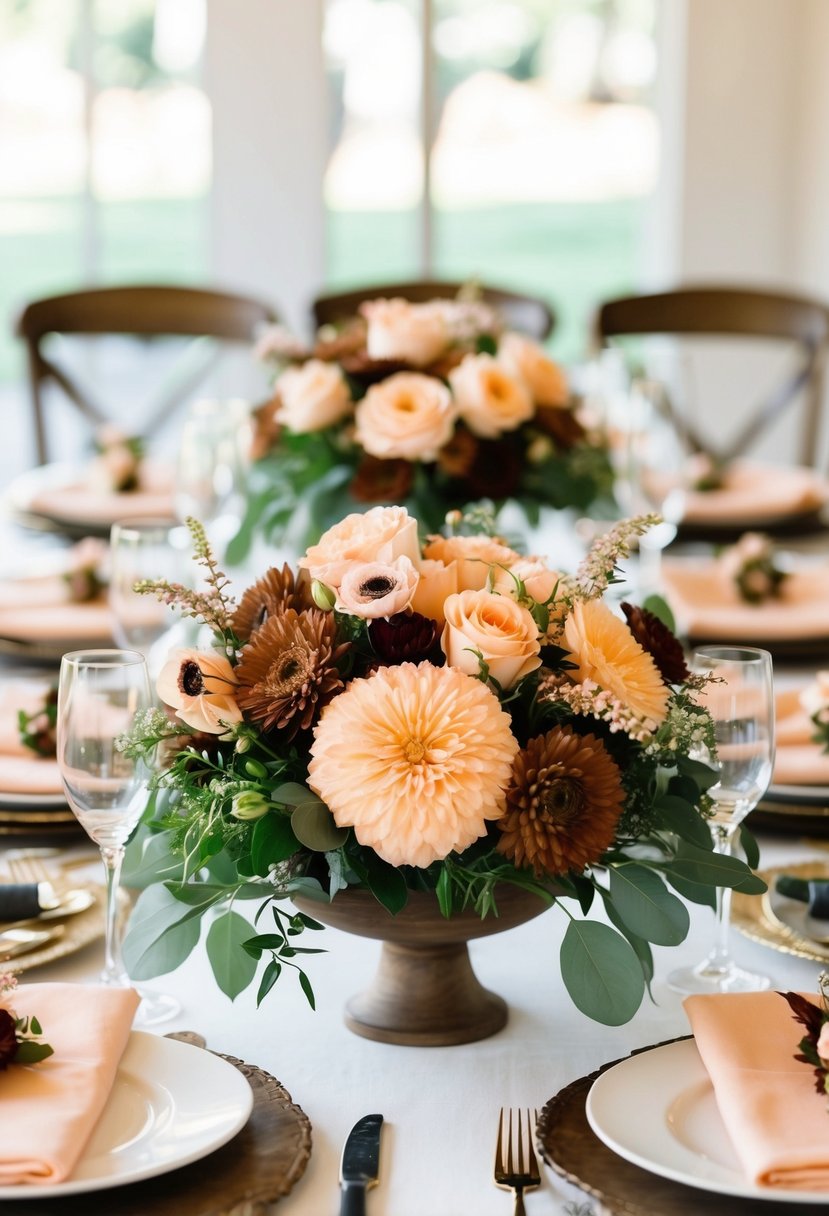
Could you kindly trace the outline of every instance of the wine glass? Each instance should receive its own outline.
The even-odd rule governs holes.
[[[616,492],[621,505],[628,515],[657,512],[663,521],[649,529],[639,540],[639,571],[640,593],[644,595],[661,592],[661,557],[663,549],[674,539],[685,508],[688,444],[681,421],[675,415],[665,386],[661,381],[642,377],[632,379],[627,401],[624,441],[618,451]]]
[[[117,521],[113,524],[110,537],[109,601],[114,620],[113,632],[118,646],[138,651],[146,659],[151,680],[157,675],[172,642],[170,635],[182,626],[169,607],[150,594],[138,594],[134,589],[137,580],[160,578],[187,585],[189,581],[189,543],[186,531],[175,519],[159,517]]]
[[[713,718],[717,757],[700,748],[694,757],[714,765],[720,777],[709,792],[716,806],[709,824],[716,853],[730,856],[737,827],[756,805],[768,787],[773,770],[775,718],[771,656],[766,651],[748,647],[712,646],[695,650],[692,660],[693,671],[714,677],[699,697]],[[728,946],[731,888],[719,888],[717,894],[715,944],[707,956],[695,966],[672,971],[667,982],[671,988],[682,993],[756,991],[770,987],[770,978],[740,969],[731,958]]]
[[[57,761],[69,805],[89,837],[99,846],[106,876],[106,913],[105,966],[100,980],[107,986],[132,986],[123,964],[117,927],[117,894],[125,847],[146,806],[149,773],[143,762],[129,756],[116,745],[117,737],[131,728],[137,715],[153,705],[146,663],[142,655],[130,650],[89,650],[64,654],[60,668],[57,715]],[[137,1025],[152,1025],[176,1014],[180,1005],[169,995],[140,993],[142,1000],[135,1018]]]
[[[203,399],[193,404],[185,421],[180,439],[176,475],[175,509],[180,520],[192,515],[199,519],[216,545],[225,545],[239,528],[245,509],[245,491],[251,439],[249,408],[246,402],[239,400],[224,401]]]

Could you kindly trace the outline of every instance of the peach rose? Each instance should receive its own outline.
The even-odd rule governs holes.
[[[410,604],[418,583],[418,572],[409,558],[402,555],[392,563],[386,564],[376,562],[354,565],[346,573],[339,587],[335,607],[338,611],[367,619],[391,616],[406,609]]]
[[[528,595],[538,603],[547,603],[560,584],[562,576],[558,571],[551,570],[541,558],[533,557],[523,557],[506,568],[500,566],[493,571],[492,589],[502,594],[517,598],[517,588],[516,579],[521,579]]]
[[[157,679],[156,689],[161,700],[174,709],[178,718],[193,729],[212,734],[223,734],[228,725],[242,721],[242,714],[235,700],[237,681],[233,668],[226,657],[191,649],[179,649],[171,652]]]
[[[419,572],[420,576],[412,601],[413,610],[435,621],[442,628],[445,620],[444,613],[444,605],[447,598],[458,592],[458,563],[454,560],[445,565],[442,561],[425,559],[421,563]]]
[[[822,1062],[829,1061],[829,1023],[824,1023],[821,1028],[818,1038],[816,1046],[817,1053]]]
[[[401,298],[369,300],[363,304],[360,310],[367,323],[366,345],[368,354],[372,359],[404,362],[419,367],[426,366],[436,360],[449,345],[450,335],[444,313],[440,307],[432,303],[415,304]]]
[[[453,433],[456,410],[449,389],[438,379],[418,373],[399,373],[371,387],[357,406],[355,439],[369,454],[384,459],[431,461],[436,460],[439,449],[447,443]]]
[[[352,404],[348,387],[341,369],[337,365],[312,358],[301,366],[287,369],[278,379],[275,387],[281,402],[276,419],[294,433],[306,433],[321,430],[339,421],[350,412]]]
[[[509,374],[523,381],[531,393],[536,406],[561,407],[568,405],[569,391],[565,374],[559,365],[549,358],[539,344],[522,335],[511,332],[504,335],[498,346],[497,360]]]
[[[459,415],[474,434],[481,438],[496,438],[503,433],[515,429],[534,415],[533,399],[523,381],[510,375],[493,356],[486,354],[466,356],[458,367],[450,373],[449,380],[456,402]]]
[[[458,591],[483,589],[486,585],[492,568],[500,566],[511,567],[519,558],[519,554],[496,539],[485,536],[455,536],[447,538],[433,535],[425,547],[424,556],[448,565],[454,561],[458,562]]]
[[[406,555],[417,569],[420,563],[420,551],[417,534],[417,521],[403,508],[395,506],[377,506],[364,513],[352,513],[326,531],[317,544],[310,547],[297,564],[302,569],[307,569],[311,578],[337,589],[350,567],[357,563],[377,562],[390,565],[399,557]]]
[[[449,597],[444,606],[446,622],[440,643],[449,665],[460,669],[470,675],[477,675],[480,669],[479,655],[488,666],[490,676],[506,691],[541,664],[540,645],[536,623],[528,610],[508,597],[491,592],[467,590]]]

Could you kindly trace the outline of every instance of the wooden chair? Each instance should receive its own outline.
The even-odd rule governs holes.
[[[93,427],[108,421],[105,413],[42,348],[48,335],[127,335],[149,340],[162,337],[205,338],[225,343],[252,343],[260,325],[276,322],[276,313],[267,305],[254,299],[218,291],[172,286],[144,285],[90,289],[39,299],[28,304],[17,319],[16,332],[26,344],[38,459],[42,463],[48,460],[44,412],[43,385],[52,380]],[[204,364],[189,372],[165,394],[149,418],[141,419],[140,432],[149,433],[191,392],[210,369]]]
[[[361,303],[371,299],[400,297],[419,304],[436,298],[453,299],[469,285],[462,282],[439,280],[418,280],[409,282],[372,285],[337,293],[321,295],[314,300],[312,306],[313,319],[317,327],[342,321],[354,314]],[[550,335],[554,327],[555,317],[549,305],[541,298],[494,287],[480,286],[480,297],[499,311],[509,327],[542,341]]]
[[[695,287],[678,289],[657,294],[620,298],[605,303],[596,315],[595,338],[600,345],[614,338],[635,335],[726,336],[787,340],[799,346],[802,351],[797,371],[758,405],[727,448],[718,450],[703,442],[686,426],[687,432],[695,446],[726,462],[745,452],[802,394],[805,406],[801,433],[800,460],[805,465],[815,464],[823,400],[825,358],[829,336],[829,309],[820,302],[806,297],[729,287]]]

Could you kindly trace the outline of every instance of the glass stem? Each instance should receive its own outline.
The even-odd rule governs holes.
[[[731,961],[729,949],[730,913],[732,889],[719,887],[716,892],[716,928],[714,945],[706,961],[706,969],[727,970]],[[731,855],[732,844],[737,825],[711,824],[715,852],[722,855]]]
[[[121,870],[125,852],[123,845],[101,847],[101,854],[104,864],[106,884],[106,912],[105,963],[101,981],[105,984],[115,986],[123,986],[129,983],[122,960],[120,936],[118,921],[118,894]]]
[[[662,547],[647,543],[644,538],[640,538],[639,547],[639,590],[643,598],[653,594],[657,594],[661,591]]]

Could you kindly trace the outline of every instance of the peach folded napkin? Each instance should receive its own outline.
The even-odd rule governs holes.
[[[173,481],[169,470],[147,465],[142,472],[142,484],[137,490],[126,492],[98,489],[81,482],[41,489],[34,494],[27,504],[30,510],[69,522],[105,525],[121,519],[133,519],[141,517],[170,517],[174,515]]]
[[[781,596],[753,606],[742,600],[733,581],[716,559],[696,560],[666,560],[663,564],[663,577],[666,595],[681,629],[695,639],[709,638],[713,641],[740,641],[749,645],[753,639],[771,641],[794,641],[829,637],[829,565],[814,565],[791,572],[783,583]]]
[[[40,708],[49,686],[46,682],[20,679],[4,682],[0,689],[0,790],[4,793],[47,794],[61,794],[63,788],[56,760],[37,756],[24,746],[20,738],[17,720],[18,712],[22,709],[31,714]]]
[[[0,1140],[0,1185],[61,1183],[71,1175],[107,1102],[140,999],[134,990],[51,983],[26,984],[3,999],[18,1016],[35,1015],[43,1028],[44,1038],[54,1048],[54,1055],[32,1068],[12,1065],[0,1077],[0,1103],[3,1131]]]
[[[824,753],[820,745],[812,740],[814,728],[808,713],[801,703],[801,689],[790,689],[778,693],[776,697],[776,738],[777,744],[773,783],[780,784],[813,785],[829,785],[829,753]]]
[[[829,498],[829,483],[814,470],[805,467],[775,466],[751,462],[736,461],[727,468],[722,488],[708,491],[691,491],[686,495],[684,522],[697,524],[752,523],[818,510]]]
[[[712,1083],[719,1111],[747,1177],[761,1186],[829,1192],[829,1115],[825,1097],[816,1093],[812,1068],[793,1059],[804,1033],[783,997],[775,992],[697,995],[686,998],[684,1007],[691,1024],[697,1047]]]

